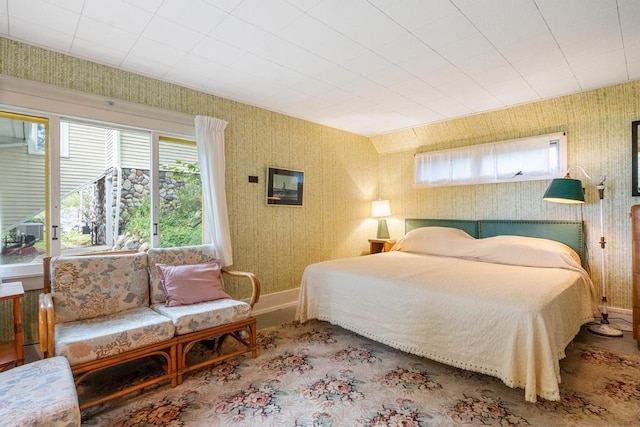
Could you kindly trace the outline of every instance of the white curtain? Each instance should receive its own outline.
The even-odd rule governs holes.
[[[542,137],[534,138],[518,140],[508,144],[496,144],[496,166],[498,179],[509,179],[519,172],[531,177],[542,176],[549,176],[552,172],[550,169],[550,142],[549,138]]]
[[[196,116],[195,121],[196,139],[201,177],[203,189],[204,219],[204,243],[209,243],[214,245],[217,255],[223,266],[227,266],[233,264],[231,242],[225,186],[225,164],[224,131],[228,123],[223,120],[205,116]]]
[[[443,185],[451,184],[451,151],[445,151],[443,152],[421,153],[416,154],[414,165],[415,169],[414,174],[416,184]]]
[[[494,147],[491,143],[467,148],[452,150],[451,182],[458,185],[469,184],[476,184],[490,182],[495,179],[494,156]]]
[[[414,182],[416,186],[436,186],[477,184],[495,182],[508,182],[539,179],[549,179],[557,176],[558,172],[566,170],[566,158],[561,158],[559,150],[563,150],[562,146],[566,143],[566,135],[550,134],[515,140],[484,144],[446,150],[418,153],[414,157]]]

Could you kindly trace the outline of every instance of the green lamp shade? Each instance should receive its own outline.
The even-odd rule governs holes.
[[[558,178],[552,180],[545,193],[542,200],[559,203],[584,203],[585,201],[581,181],[576,179],[568,178]]]

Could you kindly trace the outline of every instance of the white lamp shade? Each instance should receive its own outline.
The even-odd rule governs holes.
[[[388,200],[377,200],[372,202],[372,217],[377,218],[383,217],[387,217],[391,215],[390,208]]]

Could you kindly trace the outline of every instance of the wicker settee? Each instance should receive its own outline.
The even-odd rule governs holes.
[[[256,320],[251,314],[252,307],[259,300],[260,286],[258,279],[251,273],[222,269],[222,273],[247,278],[241,282],[250,285],[252,296],[248,302],[227,298],[185,305],[169,306],[157,265],[188,266],[215,261],[215,252],[211,244],[178,248],[152,249],[145,253],[132,253],[67,256],[45,259],[45,280],[44,293],[40,295],[40,346],[46,357],[64,356],[68,359],[77,387],[87,376],[113,366],[149,357],[161,360],[162,372],[152,378],[147,378],[109,394],[87,402],[81,401],[80,409],[84,409],[163,381],[169,381],[173,387],[182,382],[183,374],[247,352],[256,358]],[[218,343],[217,351],[207,358],[188,365],[187,354],[197,342],[216,339]],[[234,337],[238,344],[225,353],[220,344],[227,337]]]

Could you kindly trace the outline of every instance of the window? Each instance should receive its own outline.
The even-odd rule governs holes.
[[[58,118],[50,121],[43,118],[0,111],[0,138],[12,144],[0,144],[1,216],[3,277],[40,273],[42,256],[72,254],[114,250],[137,250],[144,247],[161,245],[165,247],[202,243],[202,194],[195,141],[169,136],[160,136],[152,131]],[[50,245],[45,235],[48,224],[59,224],[55,229],[55,242]],[[154,208],[160,211],[159,227],[152,227],[152,214]],[[159,196],[154,202],[151,198],[154,179],[160,189]],[[58,143],[59,150],[49,150],[48,139],[53,144]],[[49,157],[51,168],[45,168]],[[159,159],[155,167],[151,159]],[[49,125],[57,132],[49,132]],[[46,200],[52,200],[49,207]]]
[[[5,258],[0,259],[0,275],[5,279],[38,276],[42,275],[42,259],[45,254],[52,256],[68,253],[99,250],[110,245],[126,232],[113,215],[117,210],[112,207],[116,199],[113,186],[119,186],[118,171],[121,167],[118,140],[128,132],[145,135],[146,149],[144,157],[148,160],[142,170],[149,178],[151,190],[145,194],[151,197],[158,174],[158,135],[191,140],[196,133],[193,115],[122,101],[4,76],[0,76],[0,99],[12,101],[13,105],[1,104],[0,111],[0,224],[3,238],[7,233],[34,235],[37,241],[33,246],[38,250],[38,256],[31,259],[25,257],[12,264]],[[94,217],[98,226],[98,246],[91,243],[91,221]],[[68,222],[63,222],[62,206],[75,208],[74,214]],[[61,237],[61,229],[73,229],[81,244],[71,244],[72,234]],[[33,123],[37,124],[36,131],[37,139],[28,140]],[[99,162],[101,167],[92,173],[86,168]],[[107,142],[97,142],[96,135],[102,133]],[[76,141],[83,132],[90,141]],[[151,245],[158,246],[157,236],[152,236]],[[4,249],[11,244],[7,238],[7,243],[1,242]],[[91,150],[77,151],[87,145]],[[87,161],[86,166],[78,161],[83,158]],[[38,240],[41,228],[42,240]]]
[[[60,125],[60,157],[69,158],[69,123],[63,121]]]
[[[61,122],[61,127],[66,128],[69,145],[73,153],[70,158],[60,158],[61,196],[61,252],[89,252],[114,250],[137,250],[151,246],[171,247],[202,243],[202,189],[200,181],[197,150],[194,141],[166,136],[157,136],[158,167],[152,166],[155,133],[124,128],[104,127],[85,123]],[[151,197],[155,179],[159,193],[153,201]],[[152,212],[159,210],[159,219],[154,222]]]
[[[47,251],[46,226],[47,221],[46,210],[46,181],[47,171],[45,156],[30,156],[29,147],[33,140],[46,141],[48,132],[48,120],[40,117],[4,112],[0,112],[0,148],[0,219],[0,227],[2,239],[2,265],[13,265],[28,263],[36,260]]]
[[[26,135],[28,151],[29,154],[35,154],[44,155],[45,153],[46,134],[45,125],[41,123],[30,123],[26,128]]]
[[[189,141],[182,139],[159,137],[159,156],[160,160],[159,177],[159,242],[161,247],[181,246],[198,244],[202,244],[202,187],[200,179],[197,148],[194,141]]]
[[[553,134],[441,151],[418,153],[415,157],[415,185],[426,187],[454,185],[463,185],[545,179],[561,176],[567,168],[566,155],[566,133]]]
[[[106,217],[105,221],[112,220],[107,231],[107,242],[111,241],[116,249],[123,250],[137,250],[141,247],[153,246],[151,231],[151,211],[153,207],[153,201],[151,197],[151,189],[153,185],[152,162],[153,155],[152,132],[143,132],[126,129],[110,129],[111,160],[113,167],[109,182],[110,193],[113,198],[113,212]]]

